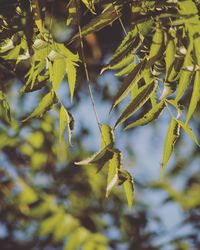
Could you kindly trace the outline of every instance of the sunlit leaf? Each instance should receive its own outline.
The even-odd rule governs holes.
[[[142,69],[143,69],[146,62],[146,60],[144,60],[135,66],[135,67],[128,75],[125,79],[125,80],[119,89],[116,95],[115,95],[111,109],[111,110],[120,102],[124,99],[131,90],[136,82],[140,80],[142,76],[141,73]]]
[[[62,138],[65,128],[69,129],[68,130],[68,138],[70,146],[71,144],[71,137],[74,127],[74,120],[70,112],[66,110],[64,106],[62,104],[60,109],[59,116],[59,127],[60,125],[59,132],[59,139],[60,143],[62,140]]]
[[[164,149],[162,163],[162,169],[161,174],[162,174],[170,158],[174,148],[174,146],[176,142],[179,137],[180,133],[180,126],[175,118],[172,118],[168,128],[168,130],[165,138]]]
[[[144,105],[154,92],[156,89],[157,85],[154,80],[153,82],[138,89],[138,92],[133,100],[131,100],[131,101],[122,113],[120,117],[118,119],[115,125],[116,128],[119,124],[120,124],[126,120],[135,112],[141,107]]]
[[[183,121],[177,120],[178,123],[190,137],[200,148],[200,145],[197,139],[189,125],[186,123],[181,122]]]
[[[107,146],[113,147],[115,139],[113,130],[110,126],[106,124],[102,124],[101,127],[101,148],[103,149]]]
[[[186,122],[187,124],[193,114],[196,108],[198,103],[200,100],[200,71],[196,71],[195,77],[194,80],[194,84],[191,98],[187,114],[186,118]]]
[[[125,130],[138,126],[142,126],[145,125],[154,120],[157,119],[162,112],[165,107],[165,103],[166,102],[162,101],[160,103],[156,105],[148,112],[141,118],[132,123],[125,127]]]
[[[32,118],[39,117],[42,115],[51,108],[53,104],[57,102],[57,99],[54,92],[52,91],[50,92],[43,97],[41,101],[40,101],[38,105],[34,110],[28,117],[23,120],[24,122]]]
[[[109,160],[109,167],[107,181],[106,193],[106,197],[108,197],[111,191],[116,184],[117,186],[118,180],[118,171],[121,169],[122,165],[122,155],[120,151],[119,150],[115,150],[113,156],[111,160]]]
[[[126,195],[129,208],[131,208],[132,205],[134,200],[134,186],[133,179],[131,175],[128,171],[124,170],[120,170],[119,173],[119,183],[121,180],[121,184],[123,184]]]

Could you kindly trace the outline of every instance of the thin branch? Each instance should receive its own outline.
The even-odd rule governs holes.
[[[85,71],[86,79],[88,86],[90,99],[92,104],[93,109],[95,116],[100,132],[101,132],[101,125],[97,110],[94,99],[91,86],[90,81],[88,70],[86,62],[86,60],[84,52],[83,38],[81,29],[79,20],[78,15],[77,13],[77,17],[78,29],[80,41],[81,51],[83,62],[84,67]],[[77,10],[76,14],[78,11],[78,5],[76,0],[76,6]]]

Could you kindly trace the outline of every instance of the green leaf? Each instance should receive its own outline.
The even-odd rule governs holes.
[[[128,64],[129,61],[132,62],[135,56],[134,54],[137,49],[140,45],[142,41],[139,34],[137,33],[137,29],[135,28],[131,31],[130,31],[121,43],[120,45],[114,53],[109,63],[106,67],[102,69],[101,73],[108,69],[116,69],[121,68]]]
[[[119,181],[121,181],[121,185],[123,183],[124,188],[126,195],[127,200],[129,208],[131,208],[134,200],[134,186],[133,179],[131,175],[128,171],[124,170],[120,170],[119,173]]]
[[[175,43],[174,38],[173,39],[170,35],[170,37],[168,37],[167,47],[166,48],[165,55],[166,71],[166,75],[170,74],[169,73],[169,71],[173,63],[176,51],[176,47]]]
[[[172,118],[172,119],[168,128],[168,129],[165,140],[164,147],[163,157],[162,161],[162,165],[161,176],[170,158],[174,148],[174,146],[176,142],[179,137],[180,133],[180,126],[175,118]]]
[[[162,28],[158,23],[156,29],[156,30],[153,37],[151,45],[150,50],[146,67],[148,68],[152,66],[159,58],[162,54],[164,45],[164,36]]]
[[[109,160],[109,167],[107,181],[106,193],[106,197],[108,197],[111,191],[116,184],[117,186],[118,180],[118,172],[122,167],[122,155],[120,151],[119,150],[115,150],[113,156],[111,160]]]
[[[178,123],[190,137],[200,148],[200,145],[197,139],[192,130],[189,126],[188,124],[181,122],[183,121],[177,120]]]
[[[199,34],[194,38],[194,53],[196,62],[199,67],[200,67],[200,38]],[[198,32],[199,33],[199,29]]]
[[[129,74],[136,66],[136,64],[135,63],[131,63],[124,68],[115,74],[115,75],[119,77],[120,76]]]
[[[48,63],[49,69],[50,79],[52,82],[53,88],[55,92],[58,88],[64,77],[65,72],[66,68],[66,66],[64,58],[60,59],[55,59],[53,62],[52,68],[50,65],[51,65],[51,62]]]
[[[170,82],[171,83],[179,79],[180,76],[180,72],[183,65],[184,60],[183,57],[175,57],[175,58],[173,62],[168,71],[166,78],[166,82]]]
[[[23,120],[23,122],[24,122],[32,118],[39,117],[44,114],[47,110],[51,109],[52,105],[56,103],[57,101],[56,95],[55,95],[54,91],[52,91],[50,92],[44,96],[38,105],[34,110],[28,117]]]
[[[200,70],[196,71],[195,76],[193,90],[189,106],[188,111],[186,117],[186,123],[188,123],[196,108],[198,103],[200,100],[200,71],[198,71]]]
[[[148,112],[141,118],[132,123],[125,127],[125,130],[138,126],[142,126],[145,125],[154,120],[157,119],[164,109],[165,107],[165,103],[166,102],[162,101],[158,104],[157,104]]]
[[[75,68],[76,63],[75,65],[71,60],[67,58],[66,61],[66,69],[68,80],[70,90],[71,100],[73,99],[75,86],[76,80],[76,66]]]
[[[108,145],[107,147],[104,147],[106,148],[100,150],[96,153],[89,157],[84,160],[77,162],[74,163],[77,165],[84,165],[95,164],[99,165],[99,170],[97,171],[100,171],[103,166],[111,159],[113,155],[113,151],[111,150],[110,149]]]
[[[191,81],[193,73],[192,71],[182,70],[181,71],[179,82],[177,88],[175,100],[177,103],[183,95],[184,93]]]
[[[101,147],[102,149],[109,145],[112,148],[114,144],[115,139],[113,130],[110,126],[106,124],[102,124],[101,127]]]
[[[11,118],[10,107],[8,102],[3,92],[0,89],[0,105],[1,107],[0,112],[1,110],[0,114],[5,122],[8,123],[12,122],[11,121]]]
[[[141,61],[143,62],[138,63],[135,67],[126,78],[124,82],[119,89],[115,97],[114,98],[113,103],[111,109],[111,110],[120,102],[124,99],[134,86],[135,83],[140,80],[142,76],[141,73],[145,65],[146,61],[146,60]]]
[[[59,123],[60,127],[59,132],[59,139],[60,143],[62,140],[62,138],[65,128],[69,129],[68,130],[68,139],[70,146],[71,144],[71,137],[74,127],[74,120],[70,112],[66,110],[64,106],[62,104],[60,109],[59,116]]]
[[[118,120],[117,121],[115,125],[115,128],[120,124],[126,120],[135,112],[141,107],[145,104],[152,95],[156,89],[157,87],[157,85],[154,80],[153,82],[138,89],[138,92],[133,100],[131,100],[131,101],[122,113]]]
[[[118,7],[117,11],[112,5],[103,12],[99,15],[94,18],[86,25],[82,27],[82,36],[84,36],[92,32],[96,32],[100,30],[106,26],[113,23],[113,22],[121,16],[121,11]],[[79,39],[79,34],[76,34],[70,41],[70,43],[78,39]]]

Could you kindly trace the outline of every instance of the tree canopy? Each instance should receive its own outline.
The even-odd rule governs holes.
[[[2,166],[0,170],[1,201],[0,242],[4,249],[63,249],[67,250],[80,249],[88,250],[119,249],[195,249],[199,244],[198,223],[200,202],[199,195],[199,171],[193,170],[193,159],[195,166],[199,164],[199,141],[197,135],[200,129],[200,121],[198,115],[198,108],[200,97],[200,2],[193,0],[160,1],[134,0],[68,0],[51,0],[47,1],[31,0],[13,0],[0,2],[0,20],[1,24],[0,45],[0,162]],[[157,228],[162,222],[158,215],[150,207],[151,200],[144,201],[139,196],[148,190],[155,194],[165,190],[165,198],[161,197],[162,207],[170,202],[178,204],[183,212],[181,224],[185,222],[192,227],[184,236],[176,234],[166,242],[156,243],[161,234],[148,226],[151,219]],[[161,163],[157,162],[159,176],[151,182],[138,178],[133,169],[137,157],[129,141],[138,129],[143,125],[142,131],[158,125],[153,136],[163,138],[148,141],[148,136],[143,135],[142,140],[133,142],[136,147],[143,146],[142,153],[149,166],[146,171],[151,172],[151,154],[145,151],[145,144],[157,145],[157,151],[162,146]],[[178,191],[172,184],[180,176],[184,183]],[[185,154],[181,154],[185,146],[183,137],[187,146]],[[188,137],[181,135],[182,130]],[[189,174],[184,178],[184,172]],[[176,159],[173,154],[175,149]]]

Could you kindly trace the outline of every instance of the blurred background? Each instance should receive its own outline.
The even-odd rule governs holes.
[[[121,250],[200,250],[200,151],[187,135],[182,133],[176,145],[175,151],[168,165],[163,179],[160,179],[160,166],[166,133],[170,117],[166,110],[158,120],[148,125],[123,132],[121,127],[116,130],[116,145],[124,153],[123,166],[133,175],[135,186],[135,200],[132,208],[128,209],[124,191],[119,187],[112,192],[109,198],[105,198],[106,182],[106,170],[96,174],[97,166],[76,166],[74,162],[83,159],[100,148],[100,135],[89,96],[88,86],[85,80],[85,74],[83,66],[79,66],[74,99],[71,103],[67,80],[63,81],[58,90],[59,97],[75,118],[75,128],[72,139],[73,146],[69,146],[66,131],[62,143],[58,142],[59,129],[57,107],[47,113],[40,119],[33,119],[22,123],[24,116],[32,111],[46,91],[45,88],[19,95],[19,91],[24,83],[24,77],[26,69],[23,64],[19,64],[14,71],[13,62],[6,61],[0,58],[0,88],[5,92],[11,108],[12,122],[8,124],[3,115],[3,109],[0,113],[0,250],[23,250],[34,249],[54,250],[60,249],[71,250],[75,249],[94,250],[114,249]],[[101,122],[113,126],[121,110],[121,106],[109,115],[109,111],[113,97],[122,81],[120,77],[115,76],[115,72],[108,71],[100,75],[101,70],[124,37],[120,22],[116,21],[113,25],[105,28],[97,33],[86,36],[84,40],[84,48],[93,92],[97,109]],[[48,1],[45,19],[48,25],[50,18],[52,23],[51,29],[54,39],[58,42],[66,42],[76,32],[65,25],[66,12],[64,1],[58,0],[55,7],[54,1]],[[0,1],[0,14],[7,18],[17,17],[15,13],[15,1]],[[190,124],[198,138],[200,127],[199,106]],[[92,14],[88,12],[83,4],[82,9],[85,13],[82,25],[88,22]],[[80,50],[79,42],[75,42],[69,46],[72,51]],[[128,11],[123,21],[128,30]],[[187,102],[187,97],[192,93],[187,93],[183,102]],[[12,30],[5,36],[12,36]],[[1,34],[1,41],[6,38]]]

